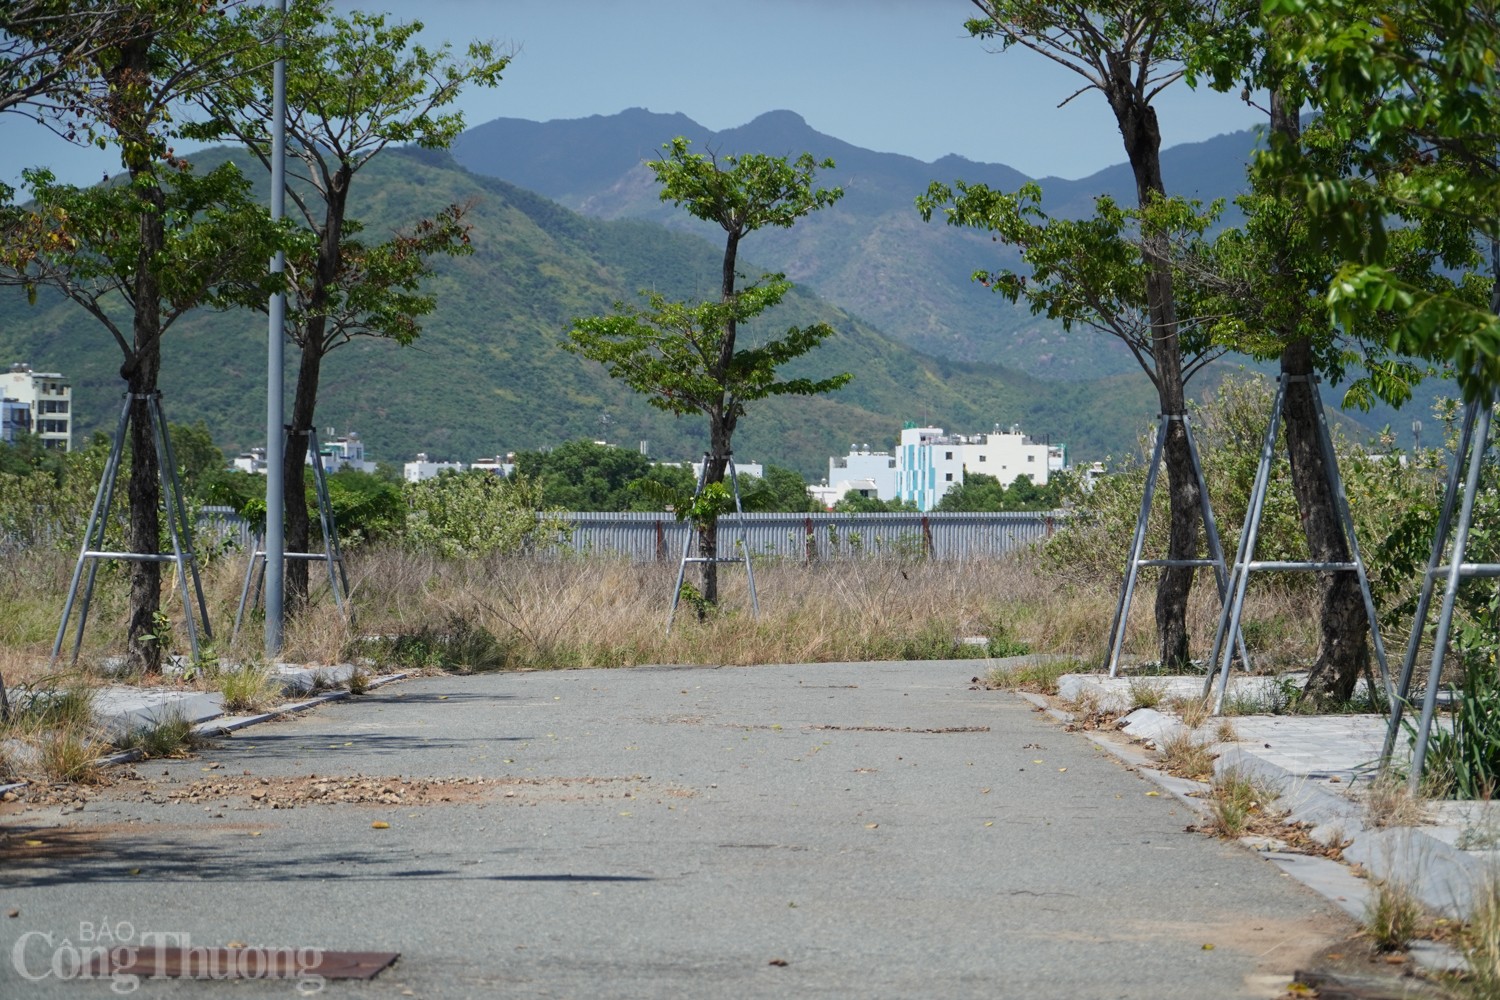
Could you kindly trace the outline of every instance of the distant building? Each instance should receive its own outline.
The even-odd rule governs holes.
[[[319,452],[325,471],[330,474],[345,468],[349,468],[368,473],[375,473],[377,463],[366,461],[363,442],[358,434],[352,431],[341,437],[333,437],[333,429],[329,428],[329,440],[320,441]],[[307,461],[311,463],[310,455]]]
[[[419,451],[415,460],[404,464],[403,472],[405,481],[414,483],[434,478],[445,471],[462,472],[466,468],[463,462],[439,462],[430,460],[428,454]]]
[[[934,509],[948,491],[964,482],[965,472],[989,474],[1003,486],[1009,486],[1022,475],[1027,475],[1035,486],[1047,485],[1052,471],[1060,471],[1067,466],[1066,445],[1055,446],[1031,440],[1015,426],[1002,433],[997,426],[994,432],[981,435],[948,435],[939,427],[919,427],[910,423],[903,428],[897,455],[897,475],[900,499],[913,503],[922,511]]]
[[[232,460],[231,464],[234,469],[251,474],[264,474],[266,470],[266,452],[264,448],[253,448],[241,453]]]
[[[486,471],[504,477],[510,477],[515,472],[515,453],[508,453],[504,456],[478,459],[469,465],[470,470]]]
[[[960,435],[946,435],[941,427],[919,427],[910,423],[902,429],[898,451],[898,478],[900,499],[915,504],[920,511],[932,510],[950,488],[963,482],[964,459],[963,450],[968,440]]]
[[[764,468],[762,464],[751,462],[735,462],[735,471],[738,476],[752,476],[758,478],[764,478]],[[691,466],[695,480],[701,478],[703,471],[703,462],[691,462]],[[662,465],[676,465],[680,463],[656,463]]]
[[[872,452],[868,443],[861,447],[851,444],[848,456],[829,458],[828,486],[820,488],[834,494],[833,503],[842,498],[852,489],[862,496],[887,501],[897,498],[900,494],[900,477],[897,458],[887,452]]]
[[[16,363],[0,377],[0,398],[29,407],[31,432],[37,435],[45,447],[71,451],[72,394],[71,381],[59,373],[34,372],[26,363]],[[18,419],[11,408],[12,419]]]

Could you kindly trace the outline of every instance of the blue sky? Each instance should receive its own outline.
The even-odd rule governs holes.
[[[1080,78],[1027,51],[994,52],[965,34],[962,23],[975,9],[965,0],[392,0],[382,3],[338,3],[342,9],[386,10],[402,20],[422,20],[428,43],[488,38],[515,47],[516,57],[499,88],[466,95],[461,105],[471,126],[502,116],[544,120],[614,113],[631,106],[684,114],[715,130],[740,125],[769,110],[796,110],[816,129],[860,146],[932,160],[953,152],[977,161],[1005,163],[1032,176],[1082,177],[1124,159],[1118,133],[1102,96],[1087,92],[1060,109],[1056,106],[1079,87]],[[111,155],[75,150],[16,115],[0,115],[0,180],[14,184],[25,166],[46,164],[66,180],[87,183],[118,166]],[[1193,91],[1180,82],[1157,101],[1166,147],[1256,125],[1263,117],[1234,97]]]

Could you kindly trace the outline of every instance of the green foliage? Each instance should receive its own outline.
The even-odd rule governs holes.
[[[399,537],[405,528],[407,515],[406,497],[401,487],[375,475],[351,468],[343,468],[327,477],[329,496],[339,540],[346,545]],[[311,512],[316,512],[316,497],[313,484],[309,484],[307,504]]]
[[[199,175],[186,168],[151,175],[161,205],[143,209],[140,183],[82,187],[57,183],[49,171],[38,169],[24,172],[30,204],[8,209],[7,228],[31,228],[36,234],[22,255],[0,254],[0,283],[22,285],[33,293],[41,285],[58,289],[105,326],[128,360],[144,347],[127,318],[139,304],[136,282],[143,260],[155,284],[161,310],[159,335],[191,309],[262,305],[280,282],[266,271],[265,260],[288,239],[285,229],[272,225],[264,208],[250,196],[249,184],[234,164],[226,163]],[[162,246],[145,241],[138,221],[142,212],[160,213],[167,225]]]
[[[0,473],[15,476],[26,476],[39,472],[45,473],[60,483],[63,477],[68,453],[59,449],[47,448],[39,436],[32,434],[20,434],[14,442],[0,442]]]
[[[1495,640],[1493,630],[1490,635],[1476,642],[1474,638],[1459,643],[1466,677],[1462,686],[1449,686],[1453,698],[1449,715],[1450,727],[1435,723],[1430,733],[1423,780],[1428,789],[1434,793],[1469,801],[1490,801],[1500,787],[1500,680],[1496,676]],[[1414,743],[1416,736],[1409,714],[1404,721],[1410,741]]]
[[[918,509],[915,502],[903,501],[899,498],[893,498],[887,502],[876,497],[864,496],[858,490],[850,489],[833,506],[832,511],[840,513],[914,512]]]
[[[575,319],[565,348],[601,364],[658,409],[678,416],[697,413],[707,418],[710,441],[703,483],[689,515],[698,527],[703,552],[711,558],[703,564],[705,602],[717,602],[716,514],[723,501],[717,492],[733,450],[733,436],[748,402],[779,396],[817,396],[840,388],[853,377],[847,373],[822,378],[788,377],[779,371],[834,335],[832,327],[824,323],[789,328],[784,335],[746,346],[738,343],[739,327],[781,302],[792,286],[781,273],[740,288],[737,258],[740,239],[763,226],[790,227],[799,219],[838,200],[843,191],[814,187],[815,172],[833,167],[831,160],[818,163],[807,153],[795,160],[758,154],[718,157],[691,153],[689,141],[678,137],[664,147],[668,155],[651,164],[665,201],[671,201],[698,218],[717,223],[726,235],[718,301],[675,302],[657,291],[642,292],[648,308],[639,311],[619,302],[610,316]]]
[[[790,469],[768,464],[764,468],[764,477],[741,476],[742,500],[746,510],[766,512],[787,512],[791,513],[822,512],[822,507],[808,491],[807,484],[800,474]]]
[[[1234,552],[1248,503],[1274,391],[1270,383],[1261,376],[1225,380],[1191,415],[1217,522],[1227,557]],[[1116,577],[1121,572],[1139,513],[1147,470],[1142,459],[1134,456],[1086,490],[1081,482],[1072,483],[1066,500],[1077,512],[1044,546],[1044,559],[1058,570]],[[1306,548],[1284,458],[1278,462],[1269,485],[1258,545],[1259,559],[1301,558]],[[1164,502],[1154,504],[1148,524],[1147,550],[1163,551],[1168,529]],[[1150,440],[1142,439],[1139,454],[1149,454]]]
[[[632,509],[642,497],[631,487],[634,482],[651,474],[653,468],[648,458],[636,452],[579,438],[547,451],[520,451],[515,456],[516,472],[533,480],[540,486],[546,504],[569,511],[623,511]]]
[[[91,513],[108,454],[107,444],[96,442],[88,448],[70,453],[54,452],[26,471],[15,473],[0,471],[0,547],[15,546],[54,545],[64,551],[76,552]],[[123,491],[116,490],[112,510],[106,512],[106,540],[108,544],[123,545],[125,502]],[[8,467],[25,467],[23,459]],[[0,456],[10,450],[0,445]]]
[[[816,161],[810,153],[803,153],[795,160],[757,153],[726,156],[722,164],[716,155],[690,153],[691,142],[679,136],[663,147],[668,156],[648,163],[661,187],[660,199],[685,208],[694,217],[718,224],[725,232],[736,238],[768,225],[788,229],[798,220],[841,199],[842,188],[825,189],[814,186],[816,170],[834,168],[833,160]]]
[[[1036,486],[1029,475],[1021,474],[1008,486],[1002,486],[996,477],[985,474],[965,471],[964,482],[946,492],[935,510],[947,512],[986,512],[1055,510],[1061,506],[1064,492],[1061,483],[1050,483],[1045,486]]]
[[[770,275],[761,283],[744,288],[727,302],[681,303],[654,292],[643,293],[649,308],[637,310],[620,301],[613,316],[576,319],[567,349],[605,365],[612,376],[622,380],[656,408],[675,415],[716,414],[732,421],[745,414],[745,403],[778,395],[814,395],[839,389],[852,378],[848,373],[821,379],[777,379],[777,368],[807,353],[835,333],[826,323],[788,329],[785,335],[753,348],[736,349],[733,334],[736,327],[782,301],[792,284],[780,275]]]
[[[1318,233],[1346,262],[1328,281],[1328,300],[1336,323],[1354,325],[1383,314],[1393,319],[1387,342],[1393,351],[1451,362],[1467,399],[1477,399],[1500,385],[1500,322],[1494,302],[1468,295],[1462,287],[1432,289],[1401,275],[1392,265],[1390,231],[1438,219],[1452,227],[1471,228],[1488,240],[1496,239],[1500,207],[1494,153],[1500,134],[1500,90],[1495,87],[1495,52],[1500,49],[1500,26],[1491,9],[1455,0],[1425,0],[1418,4],[1373,8],[1359,0],[1266,0],[1263,13],[1270,20],[1282,19],[1294,29],[1281,33],[1274,59],[1311,68],[1306,101],[1319,111],[1353,105],[1365,113],[1337,118],[1342,137],[1360,149],[1357,171],[1330,170],[1293,149],[1278,147],[1260,166],[1302,196]]]
[[[558,511],[545,508],[541,486],[520,473],[507,479],[480,470],[461,473],[447,473],[405,487],[408,506],[405,535],[407,543],[453,557],[540,550],[554,544],[565,527],[557,518]]]
[[[1126,208],[1107,196],[1096,198],[1093,217],[1078,220],[1050,217],[1041,209],[1042,188],[1030,182],[1011,195],[982,184],[959,181],[953,186],[934,181],[916,203],[925,222],[940,210],[949,225],[982,230],[1018,249],[1027,269],[977,270],[972,279],[1013,302],[1024,301],[1033,313],[1061,322],[1065,330],[1079,324],[1122,340],[1155,382],[1158,346],[1148,304],[1147,281],[1163,245],[1174,248],[1175,257],[1183,260],[1199,252],[1205,232],[1217,222],[1223,205],[1217,202],[1204,211],[1199,203],[1177,198],[1156,198],[1145,208]],[[1179,317],[1184,381],[1223,350],[1215,346],[1204,321],[1185,314]],[[1142,234],[1156,234],[1149,243]]]
[[[201,419],[192,425],[168,424],[172,453],[177,462],[180,481],[185,494],[198,497],[208,481],[226,469],[227,463],[223,451],[216,446],[206,422]]]

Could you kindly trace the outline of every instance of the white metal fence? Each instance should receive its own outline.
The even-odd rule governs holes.
[[[811,514],[757,513],[744,515],[745,542],[752,555],[811,561],[856,558],[926,558],[957,560],[992,558],[1045,540],[1069,515],[1064,511],[1030,513],[817,513]],[[608,553],[638,561],[675,561],[680,555],[689,526],[664,513],[570,513],[563,516],[573,530],[563,547],[581,555]],[[722,517],[719,524],[719,547],[726,555],[740,539],[733,517]]]
[[[745,541],[753,556],[812,561],[863,558],[924,558],[960,560],[993,558],[1045,540],[1069,518],[1066,511],[1012,513],[754,513],[744,515]],[[606,513],[572,512],[561,516],[570,529],[558,550],[580,556],[605,555],[637,561],[676,561],[690,527],[667,513]],[[197,528],[199,549],[214,545],[244,548],[251,540],[251,528],[228,507],[201,508]],[[727,554],[740,538],[733,517],[723,517],[719,529],[721,551]]]

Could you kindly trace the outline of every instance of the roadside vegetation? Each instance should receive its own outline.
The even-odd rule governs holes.
[[[331,478],[331,492],[350,572],[356,620],[349,622],[317,586],[310,606],[287,626],[285,659],[312,664],[353,662],[365,669],[491,670],[629,666],[654,663],[753,663],[1011,656],[1031,652],[1078,658],[1076,668],[1044,664],[986,676],[988,684],[1051,691],[1058,673],[1099,663],[1145,475],[1139,462],[1127,460],[1089,492],[1072,485],[1064,500],[1074,513],[1045,545],[997,561],[932,562],[916,551],[826,562],[757,561],[760,618],[751,615],[742,571],[727,569],[720,608],[664,631],[676,559],[646,564],[566,554],[556,544],[563,526],[551,501],[596,480],[590,461],[616,461],[611,449],[579,446],[559,456],[527,459],[537,477],[465,473],[407,485],[388,475],[341,472]],[[18,695],[56,672],[47,663],[77,549],[70,526],[86,516],[104,456],[98,442],[67,456],[0,446],[0,537],[7,539],[7,573],[0,581],[0,674]],[[1348,491],[1371,571],[1387,647],[1396,657],[1405,644],[1441,483],[1439,456],[1428,452],[1404,462],[1341,442]],[[1453,670],[1455,726],[1434,739],[1432,781],[1468,797],[1486,797],[1495,782],[1494,686],[1472,667],[1494,655],[1493,597],[1476,584],[1461,593]],[[229,635],[244,573],[243,553],[205,534],[199,547],[216,638],[201,662],[161,681],[219,688],[238,706],[262,706],[273,698],[258,665],[263,644],[256,616],[233,642]],[[1226,382],[1194,412],[1226,545],[1235,545],[1271,388],[1254,377]],[[1313,594],[1307,575],[1264,574],[1251,586],[1244,631],[1257,670],[1279,671],[1307,662],[1319,638],[1306,608]],[[226,502],[254,524],[264,513],[258,478],[225,472],[195,428],[179,428],[194,458],[184,469],[195,503]],[[101,680],[118,655],[127,606],[123,572],[104,565],[79,662],[80,679]],[[1288,483],[1274,479],[1261,536],[1261,558],[1299,558],[1306,552]],[[186,655],[180,597],[169,582],[163,589],[164,618],[154,633],[168,658]],[[1196,648],[1210,644],[1219,610],[1211,588],[1195,588],[1186,619]],[[1282,682],[1261,697],[1228,703],[1229,715],[1300,710],[1296,686]],[[1127,620],[1126,652],[1138,660],[1156,645],[1148,601],[1137,601]],[[1500,511],[1485,508],[1476,516],[1478,557],[1496,546]],[[1162,689],[1144,675],[1130,689],[1136,708],[1163,701]],[[791,492],[780,469],[756,492]],[[612,496],[631,497],[630,482],[613,472]]]

